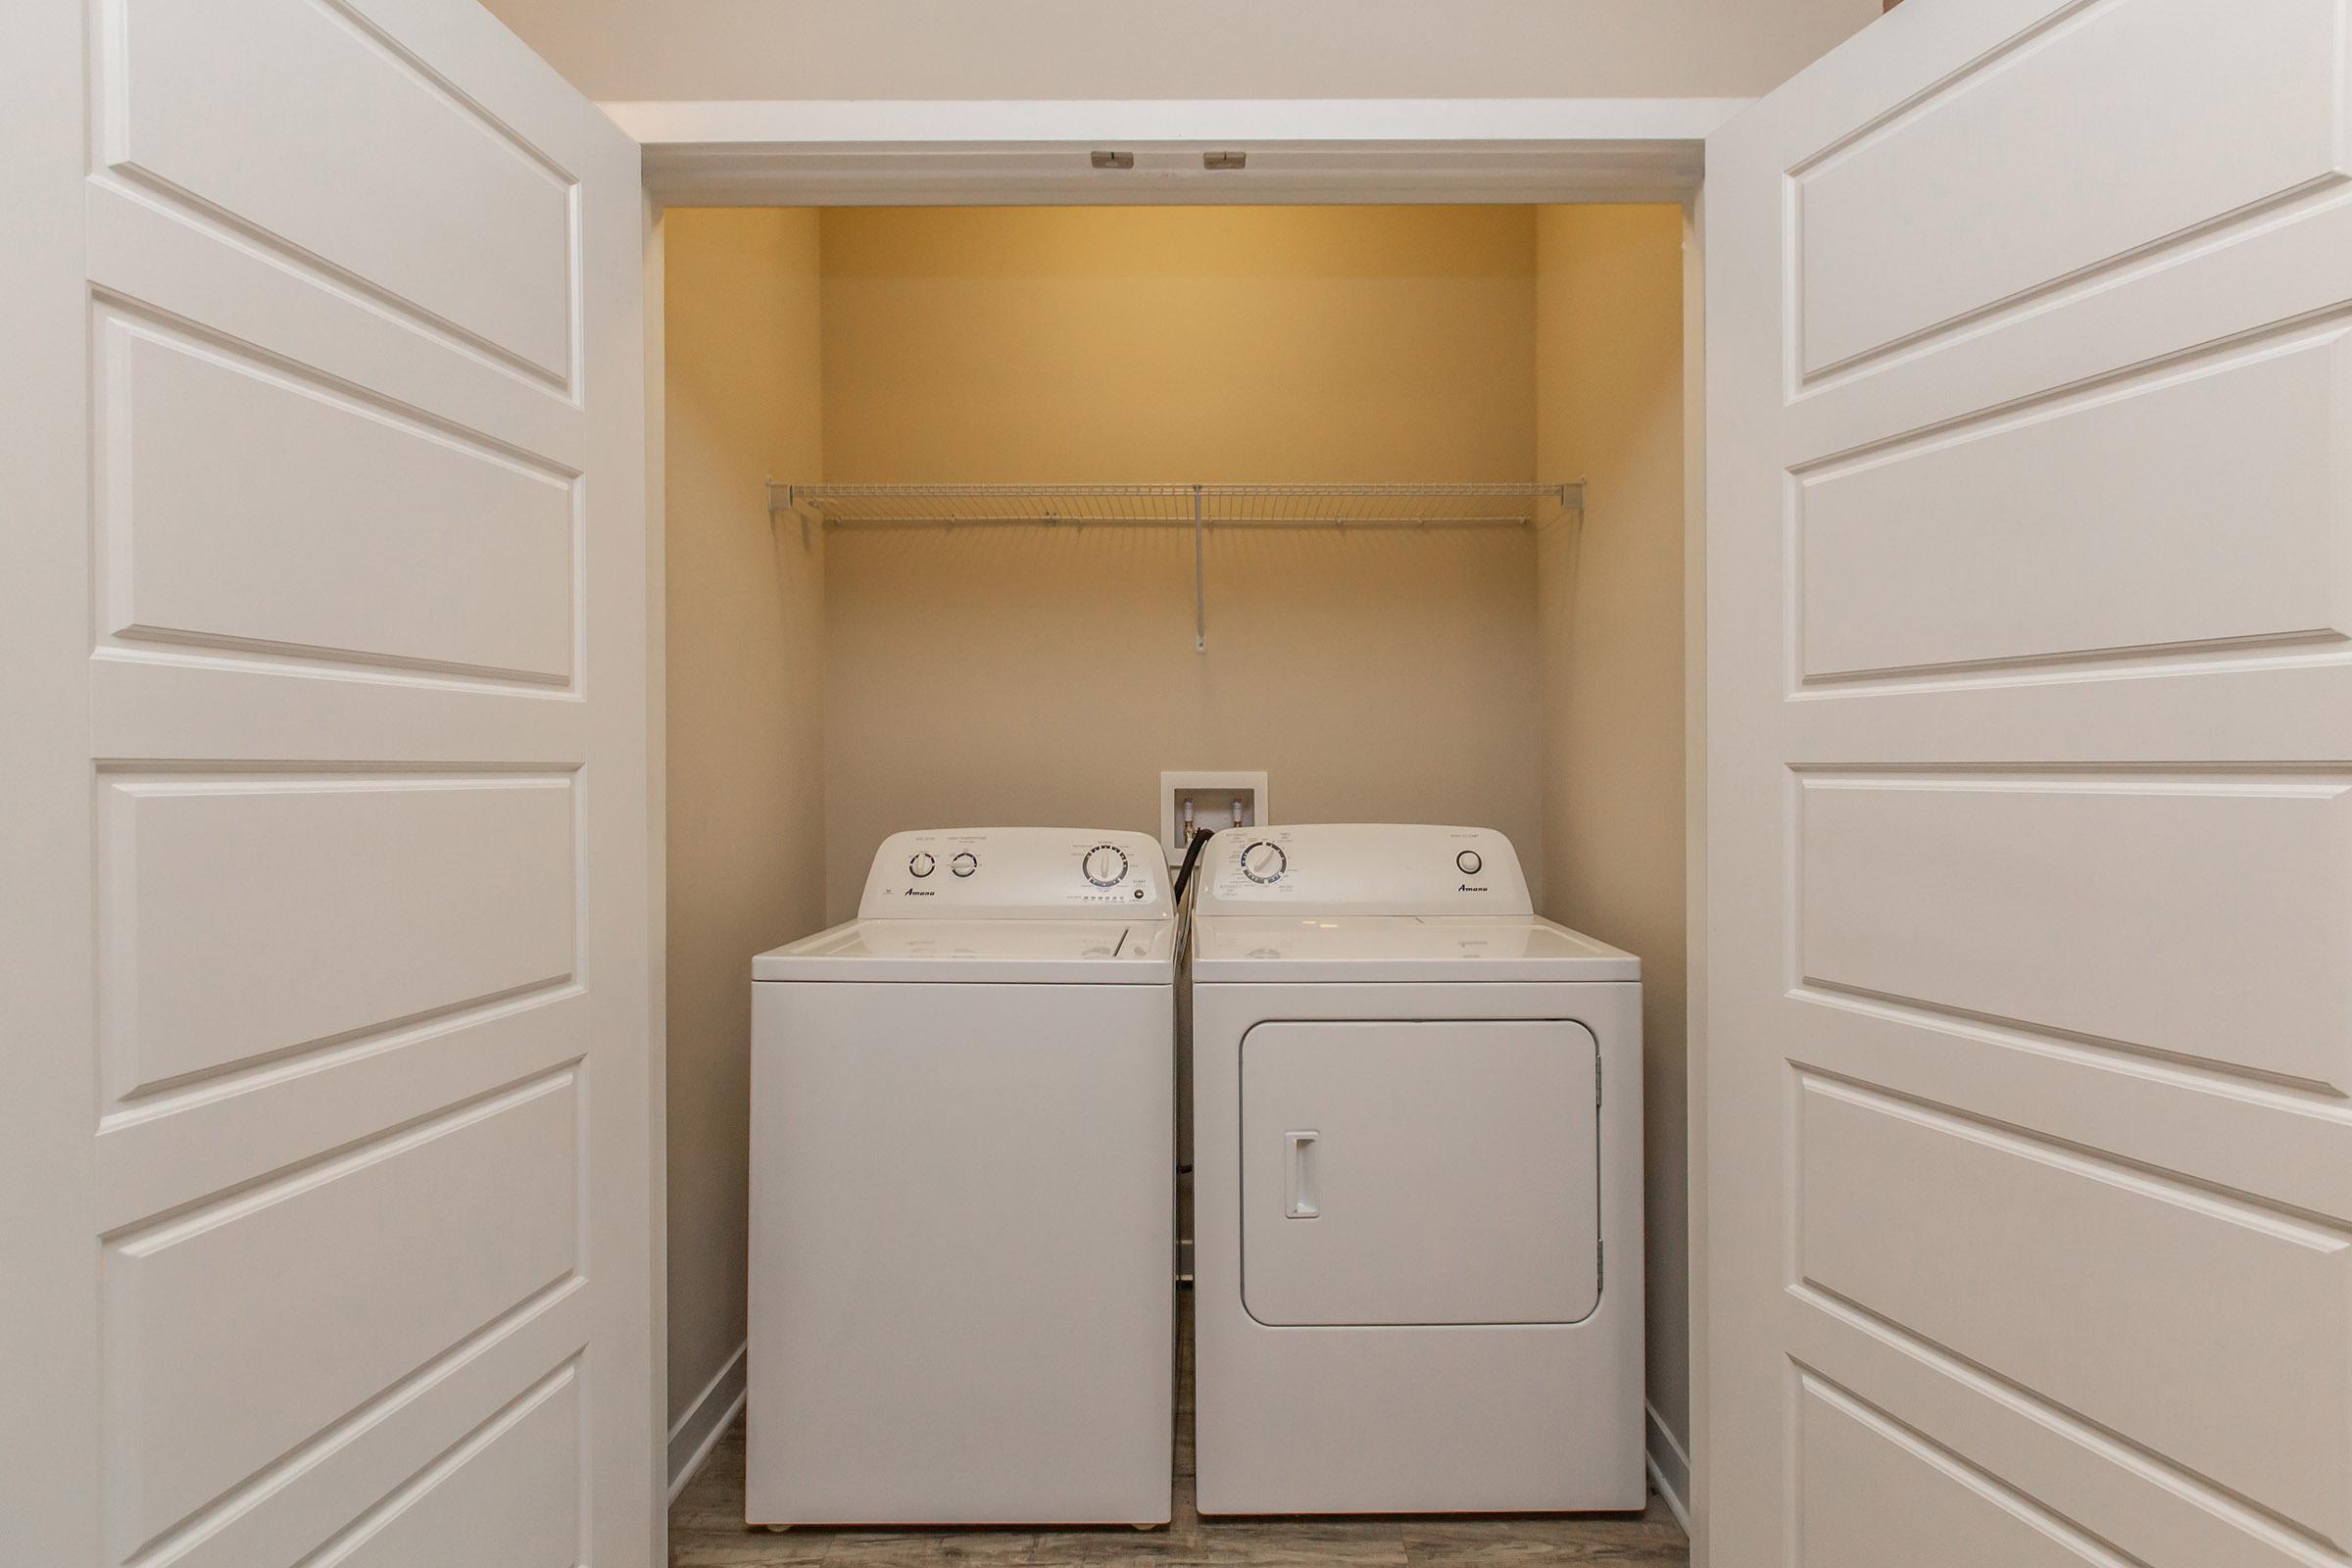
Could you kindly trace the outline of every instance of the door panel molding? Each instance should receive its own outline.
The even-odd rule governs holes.
[[[1788,519],[1799,567],[1792,662],[1797,686],[1995,671],[1994,678],[2088,661],[2210,659],[2233,653],[2266,659],[2289,648],[2352,641],[2352,582],[2336,569],[2340,505],[2351,504],[2352,335],[2340,318],[2201,349],[2116,379],[1872,447],[1866,457],[1799,467]],[[2070,448],[2094,447],[2105,459],[2053,485],[2050,459]]]
[[[267,654],[306,662],[406,668],[493,683],[570,688],[574,671],[581,509],[578,473],[514,457],[461,427],[418,420],[397,405],[176,330],[167,322],[106,305],[98,311],[94,437],[101,459],[99,510],[101,630],[114,639]],[[270,564],[266,579],[236,570],[243,555]]]
[[[261,1562],[292,1563],[403,1495],[398,1488],[387,1493],[385,1477],[416,1477],[494,1420],[510,1390],[532,1391],[579,1364],[577,1347],[589,1329],[585,1282],[572,1275],[514,1306],[440,1355],[152,1544],[149,1558],[171,1568],[246,1568]]]
[[[576,1278],[581,1267],[582,1074],[569,1068],[290,1174],[107,1239],[101,1293],[109,1339],[110,1473],[140,1485],[116,1492],[112,1536],[125,1561],[271,1466],[278,1455],[320,1437],[402,1383],[414,1367],[444,1357],[535,1298]],[[365,1312],[390,1307],[385,1325],[367,1325]]]
[[[2352,860],[2352,775],[2204,770],[2176,774],[2145,768],[2082,772],[1911,769],[1882,773],[1805,769],[1796,774],[1792,983],[1856,992],[1921,1010],[1973,1017],[2344,1096],[2352,1092],[2352,991],[2337,958],[2352,949],[2352,885],[2338,869]],[[1965,946],[1924,943],[1908,915],[1925,908],[1976,936]],[[2139,919],[2160,923],[2172,948],[2153,948],[2134,928]]]
[[[99,0],[94,25],[94,153],[100,168],[395,310],[418,326],[467,345],[573,397],[577,389],[580,254],[577,177],[562,164],[470,97],[359,7],[340,0],[224,0],[201,14],[156,0]],[[267,127],[328,122],[347,116],[370,128],[362,146],[344,149],[332,168],[281,156]],[[222,100],[238,102],[255,120],[220,115]],[[444,247],[435,236],[462,232],[469,243]]]
[[[643,243],[639,149],[470,0],[94,0],[0,12],[0,77],[18,133],[0,186],[26,220],[0,263],[13,373],[0,379],[7,507],[0,664],[19,743],[0,763],[11,885],[43,890],[0,915],[15,1021],[0,1101],[6,1319],[41,1355],[0,1409],[0,1460],[16,1480],[0,1533],[8,1562],[262,1568],[445,1558],[461,1544],[515,1564],[653,1561],[662,1535],[651,1027]]]
[[[1977,1568],[1980,1543],[1991,1537],[2000,1562],[2024,1568],[2087,1563],[2103,1568],[2133,1568],[2132,1558],[1813,1369],[1792,1362],[1799,1562],[1860,1563],[1891,1548],[1907,1568]]]
[[[2258,28],[2199,0],[2075,0],[1789,169],[1789,381],[1793,390],[1906,349],[1921,349],[1996,312],[2011,312],[2346,178],[2338,0],[2283,0]],[[2099,151],[2100,200],[2081,201],[2074,159],[2015,156],[2014,126],[2030,122],[2045,146]],[[2142,149],[2139,159],[2104,159],[2108,146]]]
[[[2352,1463],[2339,1412],[2352,1397],[2352,1348],[2339,1304],[2352,1278],[2352,1222],[2297,1217],[2263,1200],[2225,1196],[2045,1140],[1799,1071],[1796,1080],[1793,1291],[1845,1301],[1902,1335],[1977,1366],[2077,1424],[2116,1435],[2176,1470],[2283,1519],[2299,1519],[2331,1544],[2352,1535],[2352,1511],[2336,1480]],[[2177,1366],[2214,1367],[2215,1376],[2174,1380],[2154,1371]]]
[[[1783,1311],[1792,1367],[1826,1379],[1913,1431],[1959,1462],[1978,1467],[1998,1486],[2032,1506],[2075,1521],[2142,1563],[2211,1564],[2223,1568],[2328,1568],[2343,1556],[2325,1542],[2197,1476],[1831,1293],[1801,1287],[1790,1290]],[[2032,1476],[2032,1493],[2004,1477]]]
[[[2178,0],[1983,0],[1902,6],[1711,137],[1708,157],[1707,1342],[1700,1509],[1714,1562],[2128,1560],[2159,1568],[2344,1562],[2352,1509],[2352,456],[2344,447],[2352,266],[2346,7],[2328,0],[2227,13]],[[1803,1510],[1852,1490],[1912,1496],[1937,1529],[1914,1540],[1894,1509]],[[2218,120],[2196,132],[2165,84],[2186,80]]]

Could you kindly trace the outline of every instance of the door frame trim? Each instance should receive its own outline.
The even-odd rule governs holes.
[[[1488,99],[1112,101],[625,101],[599,105],[642,145],[648,195],[665,205],[773,206],[1107,204],[1687,202],[1699,185],[1706,135],[1742,108],[1744,98],[1582,99]],[[1245,151],[1250,168],[1206,170],[1202,153]],[[1133,154],[1133,168],[1097,169],[1089,156],[1098,150]]]
[[[1685,1524],[1695,1568],[1710,1562],[1706,1502],[1706,994],[1707,823],[1704,148],[1707,136],[1754,101],[1749,98],[1329,100],[858,100],[604,101],[597,105],[641,144],[646,210],[650,765],[652,1031],[656,1259],[666,1253],[666,1146],[660,1110],[666,1092],[664,703],[666,620],[662,564],[665,516],[662,213],[668,207],[1655,203],[1684,209],[1684,592],[1687,1002],[1689,1415],[1687,1491],[1669,1504]],[[1266,155],[1243,171],[1202,169],[1200,153],[1230,150]],[[1133,170],[1095,170],[1088,155],[1099,149],[1134,152]],[[666,1268],[655,1282],[657,1325],[666,1344]],[[1644,1400],[1653,1430],[1674,1437]]]

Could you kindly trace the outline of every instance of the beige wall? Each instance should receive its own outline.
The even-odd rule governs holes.
[[[1182,529],[1007,528],[832,533],[828,546],[827,766],[828,915],[852,913],[874,844],[893,829],[955,822],[1063,822],[1156,831],[1157,771],[1185,767],[1264,767],[1282,818],[1465,821],[1502,828],[1535,858],[1540,835],[1533,540],[1524,533],[1212,532],[1207,559],[1208,653],[1194,651],[1191,535]],[[1528,479],[1534,472],[1534,218],[1529,208],[838,210],[824,215],[825,467],[835,480]]]
[[[1880,0],[1195,0],[1180,7],[1158,0],[489,0],[490,9],[594,99],[781,99],[1752,96],[1776,85],[1879,14]]]
[[[766,521],[763,483],[769,474],[813,474],[821,458],[816,216],[810,212],[672,210],[665,217],[666,314],[667,1098],[669,1402],[673,1422],[744,1342],[750,956],[821,926],[823,583],[820,537]]]
[[[1584,521],[1546,530],[1539,550],[1544,722],[1544,913],[1637,954],[1643,963],[1648,1395],[1653,1407],[1688,1452],[1689,1413],[1685,1025],[1686,936],[1684,783],[1682,213],[1675,207],[1551,207],[1538,210],[1539,461],[1545,470],[1586,476],[1591,484]]]
[[[1522,847],[1544,912],[1640,953],[1645,962],[1650,1399],[1679,1442],[1687,1440],[1684,1077],[1681,215],[1671,207],[680,212],[668,216],[671,1406],[682,1408],[741,1343],[747,955],[852,912],[874,843],[895,828],[958,821],[1064,821],[1154,829],[1160,767],[1266,767],[1284,818],[1462,820],[1499,826]],[[1208,559],[1209,653],[1193,652],[1191,541],[1187,530],[1020,527],[837,532],[820,540],[759,520],[762,478],[851,479],[1590,478],[1586,520],[1528,533],[1212,532]]]

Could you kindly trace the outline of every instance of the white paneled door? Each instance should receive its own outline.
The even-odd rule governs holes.
[[[7,6],[0,33],[8,251],[0,260],[0,801],[9,858],[0,920],[7,1038],[0,1059],[0,1308],[9,1357],[0,1416],[0,1562],[45,1568],[653,1564],[660,1549],[649,1060],[645,446],[637,147],[468,0],[97,0]]]
[[[1712,137],[1707,154],[1709,863],[1704,1535],[1719,1568],[1978,1568],[1990,1564],[2272,1568],[2352,1559],[2352,174],[2346,9],[2340,0],[1912,0]]]

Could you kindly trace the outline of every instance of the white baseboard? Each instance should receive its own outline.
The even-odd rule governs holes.
[[[1690,1466],[1689,1455],[1654,1407],[1645,1403],[1646,1428],[1645,1462],[1651,1481],[1672,1513],[1689,1536],[1691,1526],[1687,1499],[1690,1494]]]
[[[671,1429],[667,1448],[670,1477],[667,1496],[672,1502],[708,1459],[717,1442],[743,1408],[746,1396],[745,1350],[740,1346]],[[1645,1464],[1649,1477],[1670,1510],[1688,1534],[1691,1525],[1687,1502],[1690,1469],[1688,1454],[1653,1406],[1645,1405]]]
[[[743,1408],[746,1396],[746,1348],[739,1347],[670,1430],[667,1441],[668,1499],[673,1501],[708,1460],[717,1442]]]

